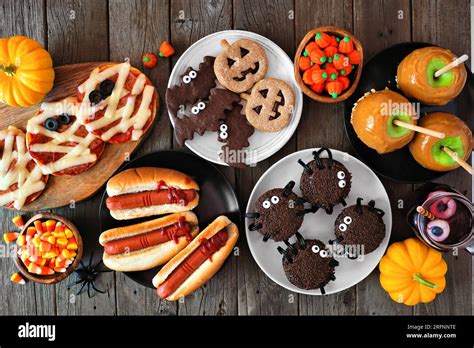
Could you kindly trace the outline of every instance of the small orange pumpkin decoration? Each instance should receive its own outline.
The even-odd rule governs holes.
[[[50,54],[43,48],[41,44],[34,40],[23,36],[12,36],[14,37],[0,39],[0,99],[8,105],[26,107],[36,104],[43,100],[46,94],[52,89],[55,75],[52,60]]]
[[[386,291],[395,302],[403,303],[410,306],[415,305],[421,302],[425,303],[433,301],[438,293],[439,295],[444,289],[446,284],[445,275],[447,271],[447,265],[440,252],[426,245],[416,238],[410,238],[400,242],[394,243],[388,248],[379,265],[380,273],[380,281],[382,288]]]

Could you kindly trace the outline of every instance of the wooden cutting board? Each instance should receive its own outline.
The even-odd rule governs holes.
[[[56,176],[50,175],[46,188],[37,199],[28,205],[23,207],[21,211],[31,211],[49,209],[77,203],[94,195],[120,166],[133,153],[145,136],[138,141],[121,144],[106,144],[104,152],[95,165],[86,171],[76,176]],[[108,62],[92,62],[60,66],[55,68],[55,81],[53,89],[46,97],[44,101],[52,101],[76,95],[77,86],[87,79],[93,69],[98,66],[106,64]],[[40,103],[27,108],[13,107],[4,104],[0,105],[0,129],[4,129],[11,125],[15,126],[25,131],[27,122],[40,107]]]

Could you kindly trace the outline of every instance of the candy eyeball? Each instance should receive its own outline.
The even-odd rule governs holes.
[[[313,253],[321,255],[319,256],[323,258],[329,257],[328,256],[329,254],[327,250],[322,249],[317,245],[313,245],[311,249]]]
[[[225,124],[221,124],[219,128],[220,133],[219,134],[220,138],[224,140],[227,139],[228,135],[227,130],[228,130],[228,126]]]
[[[321,257],[326,258],[328,256],[328,252],[325,250],[321,250],[319,254],[320,254]]]
[[[444,220],[433,220],[435,221],[430,221],[427,225],[427,231],[429,238],[437,242],[442,242],[446,240],[449,236],[450,232],[450,227],[448,222]]]
[[[338,183],[339,188],[344,188],[346,185],[346,181],[344,180],[340,180]]]
[[[272,196],[271,199],[271,203],[275,204],[279,203],[279,197],[277,196]]]
[[[312,252],[316,254],[320,252],[320,249],[318,245],[313,245],[312,248]]]
[[[205,109],[206,105],[205,103],[201,101],[202,102],[200,102],[196,105],[192,107],[191,112],[196,115],[197,114],[201,111]]]
[[[346,175],[344,171],[338,171],[337,176],[337,178],[341,180],[344,179],[345,179]]]
[[[342,232],[345,232],[347,229],[347,225],[343,223],[342,222],[339,226],[339,230]]]
[[[183,82],[187,84],[191,82],[192,80],[193,79],[197,77],[197,72],[193,70],[191,70],[188,74],[188,75],[183,76]]]
[[[346,225],[347,225],[351,224],[352,220],[353,219],[349,216],[345,216],[343,220]]]
[[[271,204],[270,201],[266,200],[262,203],[262,206],[266,209],[270,208]]]

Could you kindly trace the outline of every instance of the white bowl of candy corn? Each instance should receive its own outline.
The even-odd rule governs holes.
[[[82,256],[83,245],[81,236],[77,228],[67,219],[57,214],[43,213],[32,216],[23,226],[16,240],[18,247],[18,253],[16,259],[16,264],[20,272],[25,278],[38,283],[47,284],[51,284],[59,282],[66,278],[78,265]]]

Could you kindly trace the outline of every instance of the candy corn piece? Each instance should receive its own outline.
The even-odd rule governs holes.
[[[26,235],[33,236],[37,233],[37,231],[35,227],[28,227],[26,233]]]
[[[67,249],[72,250],[77,250],[78,248],[77,242],[75,238],[73,237],[68,239]]]
[[[43,225],[41,221],[40,220],[36,220],[35,222],[34,220],[34,225],[38,233],[39,232],[41,234],[45,232],[44,228],[43,230]]]
[[[55,220],[48,220],[45,222],[46,228],[46,230],[49,232],[53,232],[55,230],[56,222]]]
[[[21,215],[19,215],[17,216],[13,218],[12,217],[12,221],[19,229],[20,227],[20,229],[24,227],[24,223],[23,219]]]
[[[18,284],[23,285],[26,283],[22,276],[17,272],[16,272],[12,274],[10,278],[11,282]]]
[[[74,234],[71,229],[66,228],[65,231],[65,236],[68,238],[70,238],[74,236]]]
[[[44,266],[42,266],[39,275],[50,275],[54,274],[54,270],[48,267]]]
[[[37,274],[40,275],[42,271],[42,267],[33,262],[32,261],[28,267],[28,271],[31,273]]]
[[[58,247],[63,246],[61,247],[66,247],[69,243],[67,238],[57,238],[56,243]]]
[[[17,245],[20,246],[24,246],[26,243],[26,237],[23,233],[22,235],[19,235],[17,241]]]
[[[3,234],[4,241],[8,244],[13,242],[18,239],[19,233],[15,232],[14,232],[7,232]]]

